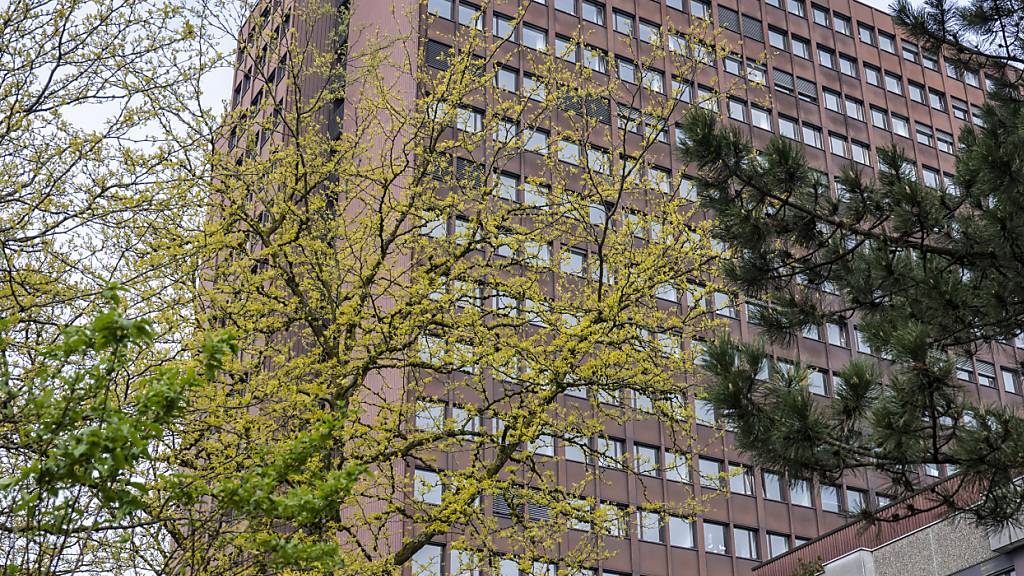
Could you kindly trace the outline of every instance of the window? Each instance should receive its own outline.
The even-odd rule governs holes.
[[[960,80],[960,73],[955,64],[947,60],[945,63],[945,67],[946,75],[951,78],[958,80]]]
[[[817,48],[818,52],[818,59],[820,64],[825,67],[832,69],[836,69],[835,56],[835,52],[828,48],[824,48],[819,44]]]
[[[522,31],[523,45],[541,52],[547,52],[547,31],[527,24],[523,24]]]
[[[639,38],[643,42],[651,44],[657,44],[658,42],[660,30],[658,25],[641,19],[638,26]]]
[[[525,150],[542,154],[546,154],[548,145],[548,132],[539,128],[528,131],[524,147]]]
[[[996,386],[995,367],[992,363],[980,360],[976,360],[975,364],[979,384],[986,387],[995,388]]]
[[[498,67],[496,73],[495,80],[495,84],[497,87],[513,93],[518,92],[518,72],[516,69],[504,67]]]
[[[628,537],[628,519],[624,510],[613,504],[609,503],[602,503],[598,505],[599,517],[603,518],[603,523],[604,533],[611,536],[623,538]]]
[[[808,145],[819,149],[823,149],[823,142],[821,129],[812,125],[803,124],[802,127],[803,142]]]
[[[813,21],[817,24],[827,27],[831,26],[830,16],[829,11],[825,8],[815,4],[812,4],[812,13]]]
[[[562,442],[566,460],[582,463],[588,463],[587,450],[589,447],[589,439],[584,437],[565,437]]]
[[[822,509],[827,512],[837,513],[841,512],[841,505],[839,497],[839,487],[823,484],[820,487],[820,496]]]
[[[885,72],[885,86],[888,91],[901,95],[903,94],[902,81],[901,76],[893,74],[889,72]]]
[[[691,0],[690,5],[692,16],[697,18],[710,19],[711,8],[710,3],[703,0]]]
[[[845,106],[845,110],[848,117],[864,122],[865,120],[864,107],[862,101],[849,97],[844,98]]]
[[[664,72],[656,69],[645,68],[641,70],[641,85],[650,90],[659,93],[664,93]]]
[[[937,146],[940,151],[950,154],[955,154],[955,145],[953,135],[947,132],[940,130],[936,130],[935,133]]]
[[[808,372],[808,388],[811,393],[821,396],[828,396],[827,379],[827,375],[824,370],[811,368]]]
[[[740,33],[739,15],[735,10],[722,6],[718,6],[718,17],[720,26],[725,29],[738,33]]]
[[[742,61],[737,55],[728,55],[723,59],[725,71],[729,73],[738,76],[742,74]]]
[[[956,361],[955,373],[958,379],[969,382],[974,382],[974,373],[972,364],[970,358],[961,358]]]
[[[779,118],[779,130],[781,135],[789,138],[795,140],[797,139],[797,122],[787,117],[780,115]]]
[[[743,122],[747,122],[746,113],[746,106],[745,102],[731,98],[728,98],[728,113],[730,118]]]
[[[793,35],[791,38],[793,55],[809,60],[811,58],[810,51],[810,42],[803,38]]]
[[[653,512],[641,511],[637,511],[637,526],[638,538],[643,541],[658,543],[662,543],[662,520],[660,515]]]
[[[850,56],[840,53],[839,56],[840,72],[846,75],[854,78],[858,77],[856,60]]]
[[[924,470],[926,476],[933,477],[940,477],[940,473],[938,465],[933,463],[924,463]]]
[[[764,489],[764,497],[769,500],[781,502],[785,502],[785,494],[783,480],[782,476],[774,472],[767,471],[763,471],[762,478]]]
[[[939,63],[937,55],[930,52],[926,51],[922,53],[922,63],[925,67],[934,71],[939,71]]]
[[[588,0],[582,0],[582,19],[601,26],[605,26],[605,9],[604,5]]]
[[[736,309],[732,304],[730,297],[724,293],[720,292],[715,292],[713,296],[714,306],[716,314],[726,317],[736,319],[738,316]]]
[[[812,103],[817,103],[817,87],[813,81],[800,77],[796,77],[796,87],[799,98]]]
[[[751,105],[751,122],[754,126],[768,131],[772,131],[770,112],[755,105]]]
[[[412,576],[442,576],[442,560],[444,548],[440,545],[432,544],[427,544],[417,551],[410,560],[411,572]]]
[[[933,135],[931,127],[920,123],[915,123],[916,137],[917,142],[930,147],[933,146]]]
[[[881,71],[878,67],[865,63],[864,68],[865,80],[870,84],[877,87],[882,87]]]
[[[640,444],[634,444],[634,466],[635,470],[638,474],[656,477],[660,476],[661,466],[660,467],[659,448]]]
[[[669,530],[669,542],[671,546],[691,548],[695,547],[693,526],[692,522],[686,519],[674,516],[669,516],[668,528]]]
[[[985,124],[980,107],[973,105],[970,106],[971,112],[971,119],[972,123],[978,126],[984,126]]]
[[[518,37],[516,33],[516,28],[513,19],[507,16],[498,13],[494,13],[493,18],[493,32],[496,37],[513,42],[518,42]]]
[[[945,112],[947,111],[946,102],[946,98],[944,93],[930,89],[928,92],[929,102],[932,108]]]
[[[428,0],[427,7],[428,13],[447,19],[452,19],[453,4],[452,0]]]
[[[576,7],[576,0],[555,0],[554,5],[555,9],[569,14],[575,15],[577,14]]]
[[[437,505],[441,504],[442,494],[442,488],[439,475],[435,472],[422,469],[416,469],[414,473],[414,484],[413,497],[420,502]]]
[[[773,47],[784,51],[788,51],[788,39],[785,31],[769,26],[768,30],[769,44]]]
[[[758,559],[758,535],[757,531],[738,527],[733,527],[733,543],[735,555],[740,558],[750,559],[754,560]]]
[[[753,475],[749,467],[736,464],[729,464],[729,486],[730,492],[735,494],[754,495],[754,480]]]
[[[701,486],[718,490],[724,489],[724,482],[722,477],[723,469],[723,464],[721,461],[700,457],[698,460],[698,470],[700,477],[700,482]]]
[[[869,150],[869,145],[856,141],[851,141],[851,156],[854,161],[867,166],[871,165]]]
[[[666,450],[665,455],[665,475],[666,479],[683,483],[690,483],[690,472],[688,460],[684,455]]]
[[[904,40],[902,42],[902,55],[905,60],[915,63],[919,63],[919,50],[917,45]]]
[[[478,29],[483,31],[484,27],[484,15],[479,6],[464,2],[460,2],[458,10],[458,20],[460,24]]]
[[[872,123],[875,127],[886,130],[889,130],[888,114],[885,110],[871,106],[871,115]]]
[[[926,102],[925,87],[922,85],[912,81],[908,81],[908,90],[911,100],[923,104]]]
[[[852,36],[852,24],[850,18],[844,15],[834,13],[833,17],[835,30],[841,34],[848,36]]]
[[[901,136],[909,138],[910,137],[909,128],[909,120],[906,118],[893,113],[891,116],[892,131]]]
[[[477,557],[474,552],[462,550],[451,550],[450,557],[450,564],[449,573],[453,576],[480,576],[481,571],[478,566],[481,564],[482,559]]]
[[[951,106],[955,117],[963,121],[967,121],[969,116],[968,107],[966,102],[952,96],[951,101]]]
[[[841,96],[839,93],[823,87],[822,93],[823,91],[824,104],[826,108],[835,112],[841,113]]]
[[[598,465],[608,468],[621,468],[621,463],[624,456],[624,441],[611,438],[600,437],[597,439]]]
[[[821,340],[821,331],[819,326],[813,324],[805,326],[802,330],[802,335],[806,338],[819,341]]]
[[[560,264],[560,268],[563,273],[579,276],[583,276],[587,257],[586,251],[575,249],[565,250]]]
[[[922,167],[923,181],[926,186],[936,189],[941,189],[941,176],[937,170],[927,167]]]
[[[826,328],[829,344],[846,348],[849,347],[848,335],[845,324],[831,323],[827,323]]]
[[[846,493],[846,509],[849,514],[855,514],[864,509],[867,497],[867,495],[865,491],[855,489],[847,488]]]
[[[618,77],[623,81],[635,84],[637,83],[637,69],[635,64],[631,61],[623,59],[617,59]]]
[[[431,431],[438,431],[443,429],[446,415],[446,404],[432,401],[418,401],[415,417],[415,425],[418,430]]]
[[[892,503],[892,498],[888,496],[881,494],[876,494],[877,504],[879,508],[886,506]]]
[[[555,55],[569,62],[576,63],[578,60],[578,45],[573,39],[559,35],[556,35],[555,42]]]
[[[869,45],[875,45],[875,32],[873,27],[866,25],[862,23],[858,23],[858,34],[860,41]]]
[[[881,49],[894,54],[896,53],[895,35],[882,31],[878,31],[878,44]]]
[[[1020,375],[1015,371],[1004,368],[1000,370],[1003,383],[1003,387],[1005,392],[1016,394],[1020,393]]]
[[[787,10],[791,13],[796,15],[800,17],[806,17],[806,9],[803,0],[786,0]]]
[[[726,526],[704,520],[704,547],[706,552],[721,554],[727,554],[726,533]]]
[[[845,158],[849,157],[847,146],[847,140],[843,136],[831,133],[829,135],[829,143],[830,151],[834,154]]]
[[[789,550],[789,536],[782,534],[768,533],[767,535],[769,557],[773,558],[782,554]]]
[[[713,405],[709,401],[702,399],[695,399],[695,406],[694,411],[697,423],[709,426],[714,426],[716,422],[716,418]]]
[[[608,68],[608,63],[607,56],[602,49],[586,46],[583,50],[583,59],[584,65],[591,69],[603,74],[607,74]]]
[[[628,36],[632,36],[634,32],[634,18],[632,14],[621,12],[617,10],[613,10],[613,26],[615,31],[624,34]]]
[[[963,72],[964,80],[967,84],[976,88],[980,87],[979,75],[977,71],[969,70],[964,70]]]
[[[791,479],[789,483],[789,489],[791,502],[795,505],[809,507],[813,507],[809,480]]]

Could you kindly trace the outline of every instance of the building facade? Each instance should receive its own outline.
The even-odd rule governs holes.
[[[689,101],[735,80],[754,81],[713,100],[724,118],[748,132],[754,143],[763,145],[776,134],[803,143],[809,160],[831,180],[847,165],[858,165],[868,176],[877,169],[877,148],[896,144],[915,160],[923,183],[937,187],[951,183],[960,126],[978,122],[987,80],[981,72],[954,69],[939,55],[928,53],[896,31],[888,14],[856,1],[769,0],[762,2],[727,0],[551,0],[522,3],[499,0],[483,6],[464,0],[430,0],[420,5],[413,0],[370,3],[356,1],[351,5],[353,23],[384,22],[395,9],[419,14],[411,24],[429,63],[432,52],[450,47],[460,26],[475,25],[485,34],[504,34],[525,47],[551,49],[565,38],[581,34],[587,40],[575,57],[593,69],[628,81],[636,71],[621,63],[659,40],[662,28],[685,29],[698,19],[710,20],[734,50],[683,81],[666,57],[658,79],[644,86]],[[597,490],[601,499],[633,507],[652,496],[676,500],[709,496],[709,510],[692,523],[676,524],[661,518],[651,527],[638,516],[631,517],[627,531],[607,544],[616,554],[593,567],[593,573],[609,576],[749,575],[759,564],[846,524],[848,513],[889,503],[887,487],[870,476],[851,476],[839,485],[823,485],[751,467],[748,457],[731,449],[730,433],[716,425],[714,414],[700,400],[693,400],[701,453],[692,454],[686,474],[651,473],[645,480],[609,470]],[[854,357],[874,357],[853,321],[810,328],[791,347],[771,349],[778,358],[811,367],[810,390],[827,400],[836,386],[835,373]],[[981,403],[1021,404],[1023,347],[992,343],[975,358],[962,359],[957,372],[969,395]],[[233,86],[233,106],[244,108],[267,98],[282,99],[287,88],[280,80],[288,60],[240,59]],[[644,454],[660,463],[667,462],[666,428],[654,419],[610,426],[608,432],[625,454]],[[711,304],[733,335],[756,340],[759,328],[749,321],[746,307],[714,296]],[[440,538],[417,554],[418,574],[451,574],[454,557]],[[672,137],[650,151],[660,169],[685,183],[687,169],[673,153]],[[512,87],[521,87],[532,77],[528,62],[511,53],[503,68]],[[324,116],[325,130],[343,130],[346,103],[338,100]],[[565,461],[556,468],[564,481],[573,483],[587,464]],[[700,479],[730,473],[728,498],[715,483]],[[953,471],[929,468],[921,471],[922,481],[938,480]],[[520,569],[513,564],[496,568],[503,576],[518,576]],[[296,33],[312,41],[326,37],[315,29]],[[242,29],[242,46],[250,39],[250,29]],[[626,103],[613,103],[613,119]]]

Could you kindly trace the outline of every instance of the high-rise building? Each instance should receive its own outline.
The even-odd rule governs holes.
[[[410,23],[428,64],[452,44],[459,26],[476,25],[482,34],[503,34],[521,45],[550,50],[583,33],[587,45],[568,48],[593,70],[663,93],[671,85],[677,98],[691,103],[707,91],[724,118],[749,133],[753,143],[763,145],[776,134],[803,143],[808,159],[831,182],[844,166],[856,165],[869,175],[878,170],[877,148],[894,144],[915,160],[921,182],[933,187],[952,186],[958,132],[963,125],[981,122],[977,107],[984,101],[987,79],[980,71],[958,69],[898,33],[887,13],[853,0],[768,0],[761,2],[726,0],[597,0],[495,1],[483,7],[467,0],[393,0],[386,2],[352,2],[352,26],[361,25],[363,38],[374,24],[390,27],[395,11],[419,14]],[[851,476],[833,486],[792,478],[751,466],[749,457],[730,449],[730,433],[720,429],[710,408],[696,399],[696,431],[701,447],[685,473],[657,477],[659,494],[716,494],[721,486],[699,478],[729,473],[730,496],[711,498],[708,511],[692,523],[633,517],[613,548],[616,554],[593,567],[593,574],[616,576],[745,575],[762,562],[843,525],[851,512],[888,503],[891,496],[875,477]],[[834,374],[852,358],[876,356],[854,322],[810,327],[790,346],[770,350],[782,361],[798,362],[811,368],[810,390],[825,399],[841,384]],[[713,23],[734,51],[682,80],[666,59],[657,77],[635,82],[636,69],[628,63],[666,28],[683,30],[699,18]],[[976,357],[960,359],[957,374],[969,394],[983,403],[1020,403],[1023,384],[1018,367],[1024,340],[1015,343],[986,345]],[[233,86],[233,106],[246,107],[265,98],[282,98],[286,87],[280,81],[289,62],[261,57],[240,59]],[[665,462],[664,430],[654,422],[638,426],[619,426],[618,450],[630,454],[647,449],[656,461]],[[719,319],[741,338],[757,338],[759,328],[750,321],[749,307],[718,299],[717,293],[711,299]],[[671,137],[652,151],[666,172],[685,182],[686,168],[672,152]],[[449,574],[452,562],[440,538],[424,554],[427,573]],[[637,485],[632,482],[604,488],[603,498],[628,506],[641,503]],[[527,62],[511,58],[503,70],[511,87],[521,87],[532,78]],[[338,99],[324,116],[324,131],[344,130],[347,103]],[[255,25],[273,22],[287,30],[288,22],[272,18],[269,5],[261,19],[254,19],[239,35],[245,47]],[[941,478],[953,471],[930,467],[920,471],[923,482]],[[294,34],[305,41],[320,41],[325,37],[317,27]],[[629,108],[629,102],[613,102],[605,113],[617,119]],[[719,98],[711,88],[739,84]],[[501,576],[519,575],[518,568],[502,567]],[[411,76],[402,80],[407,87],[416,83]],[[511,23],[521,9],[522,23]],[[331,28],[329,18],[316,26]]]

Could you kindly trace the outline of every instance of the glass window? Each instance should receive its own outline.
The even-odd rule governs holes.
[[[729,97],[728,102],[728,113],[730,118],[743,122],[747,122],[746,113],[746,104],[743,102]]]
[[[894,54],[896,53],[895,36],[887,32],[879,31],[878,34],[878,42],[881,49]]]
[[[888,91],[901,95],[903,94],[903,89],[902,80],[900,76],[885,71],[885,86]]]
[[[690,483],[690,471],[688,461],[685,455],[669,451],[665,451],[665,475],[668,480],[684,483]]]
[[[554,5],[555,9],[569,14],[576,15],[576,0],[555,0]]]
[[[779,133],[783,136],[796,140],[797,138],[797,124],[795,120],[779,115]]]
[[[908,138],[910,137],[909,130],[909,120],[906,118],[893,113],[891,116],[892,129],[894,133]]]
[[[617,59],[618,77],[623,81],[635,84],[637,83],[637,70],[636,66],[633,62],[623,59]]]
[[[848,36],[852,36],[852,26],[850,18],[844,15],[834,13],[834,27],[837,32]]]
[[[815,4],[812,4],[812,11],[813,21],[821,26],[830,27],[831,24],[829,11],[825,8]]]
[[[841,112],[841,96],[839,93],[823,87],[822,93],[823,91],[824,103],[826,108],[835,112]]]
[[[754,482],[753,475],[749,467],[736,464],[729,464],[729,485],[731,493],[750,495],[754,495]]]
[[[980,360],[976,360],[975,365],[978,378],[978,383],[983,386],[994,388],[996,387],[995,367],[992,363]]]
[[[660,452],[659,447],[650,446],[639,444],[634,444],[634,466],[635,470],[638,474],[656,477],[660,476],[661,469],[659,456]]]
[[[643,541],[658,543],[662,543],[662,524],[661,517],[658,513],[643,511],[637,511],[637,526],[638,538]]]
[[[869,145],[855,141],[851,141],[851,156],[854,161],[864,165],[870,165]]]
[[[518,42],[518,38],[513,19],[507,16],[496,13],[493,16],[493,32],[496,37],[507,40],[511,42]]]
[[[768,131],[772,131],[770,112],[755,105],[751,105],[751,122],[754,126]]]
[[[864,509],[867,497],[866,492],[855,489],[847,488],[846,493],[846,509],[849,514],[857,514],[863,509]]]
[[[808,372],[808,388],[811,393],[822,396],[828,396],[827,381],[827,376],[825,371],[818,369],[810,369]]]
[[[950,154],[955,154],[955,144],[952,134],[939,130],[935,131],[937,145],[940,151]]]
[[[674,516],[669,516],[669,541],[670,545],[680,547],[693,548],[695,544],[693,526],[692,522],[686,519]]]
[[[588,0],[582,0],[582,19],[601,26],[605,26],[605,10],[604,5]]]
[[[638,25],[639,39],[645,43],[654,44],[658,43],[660,29],[658,25],[653,23],[642,20],[640,20]]]
[[[723,489],[724,483],[722,476],[723,470],[723,465],[721,461],[700,457],[698,460],[698,469],[700,476],[700,482],[701,486],[718,490]]]
[[[787,0],[787,10],[791,13],[801,17],[806,17],[806,9],[803,0]]]
[[[842,347],[849,348],[849,343],[847,330],[845,324],[831,323],[827,323],[826,325],[828,340],[829,344]]]
[[[823,149],[823,142],[821,129],[811,125],[805,124],[802,127],[803,142],[808,145],[819,149]]]
[[[726,526],[720,524],[704,521],[704,545],[705,551],[720,554],[727,554],[726,533]]]
[[[427,8],[429,13],[446,19],[452,19],[453,4],[452,0],[428,0]]]
[[[919,50],[917,45],[904,40],[902,42],[902,55],[905,60],[915,63],[919,63]]]
[[[1018,394],[1020,393],[1020,376],[1016,371],[1004,368],[1001,371],[1004,390],[1009,393]]]
[[[613,10],[613,25],[615,31],[630,36],[632,36],[634,32],[634,15],[623,12],[617,10]]]
[[[872,124],[876,127],[887,130],[889,129],[888,114],[885,110],[871,106],[871,114]]]
[[[791,37],[792,45],[792,51],[796,56],[810,60],[810,45],[809,41],[803,38],[794,35]]]
[[[767,534],[769,556],[773,558],[782,554],[789,550],[789,536],[782,534],[769,533]]]
[[[496,72],[495,81],[496,86],[502,89],[512,92],[518,92],[518,71],[512,68],[502,67],[498,67]]]
[[[733,527],[733,544],[736,557],[747,559],[758,559],[758,535],[757,531],[738,527]]]
[[[856,60],[849,56],[843,54],[839,54],[840,72],[844,74],[855,78],[858,77]]]
[[[879,87],[882,85],[881,74],[881,70],[874,66],[865,63],[864,66],[865,80],[870,84]]]
[[[523,45],[542,52],[547,52],[547,31],[530,25],[524,24],[522,28]]]
[[[837,513],[841,512],[841,506],[838,487],[830,485],[823,484],[820,488],[821,505],[823,510],[829,512]]]
[[[587,450],[589,447],[589,439],[585,437],[567,437],[561,442],[565,453],[565,458],[570,461],[584,463],[588,463]]]
[[[782,476],[774,472],[768,471],[763,471],[762,476],[764,488],[764,497],[769,500],[777,501],[781,502],[785,501],[785,497],[784,484]]]
[[[860,41],[870,45],[875,45],[875,39],[874,28],[870,26],[866,25],[862,23],[858,23],[858,34]]]
[[[442,559],[444,550],[443,546],[434,544],[427,544],[417,551],[410,560],[411,572],[412,576],[442,576]]]
[[[586,46],[583,51],[583,57],[584,65],[591,69],[604,74],[607,74],[608,66],[607,56],[602,49]]]
[[[924,104],[925,102],[925,90],[924,86],[909,80],[908,85],[908,90],[911,100]]]
[[[742,71],[742,61],[737,55],[729,55],[723,59],[725,71],[736,76],[741,75]]]
[[[829,138],[830,151],[834,154],[846,158],[849,156],[847,148],[847,140],[842,136],[830,133]]]
[[[624,442],[621,440],[603,437],[597,438],[598,464],[604,467],[611,468],[622,468],[621,464],[624,456]]]
[[[928,146],[933,146],[932,137],[933,139],[931,127],[920,123],[915,123],[916,133],[916,139],[918,143]]]
[[[711,9],[710,3],[703,0],[691,0],[690,5],[692,16],[697,18],[710,19]]]
[[[416,500],[427,503],[437,505],[441,504],[442,494],[442,487],[439,475],[435,472],[422,469],[416,469],[414,473],[414,486],[413,495]]]
[[[929,102],[932,108],[945,112],[947,110],[946,105],[946,98],[944,93],[933,90],[929,90]]]
[[[835,54],[831,49],[825,48],[818,44],[817,51],[818,49],[818,59],[820,64],[825,67],[832,69],[836,69]]]
[[[697,422],[704,425],[713,426],[716,424],[716,417],[714,407],[709,401],[702,399],[695,399],[695,406],[694,411]]]
[[[786,33],[783,31],[773,27],[769,27],[768,31],[769,43],[772,46],[780,50],[788,51],[788,39]]]
[[[809,481],[798,479],[791,479],[789,485],[790,499],[793,504],[808,507],[813,507]]]
[[[460,24],[476,28],[482,31],[484,28],[484,15],[479,6],[460,1],[458,11],[458,20]]]
[[[939,71],[939,63],[937,55],[926,51],[921,54],[922,63],[925,67],[934,71]]]
[[[865,119],[863,102],[849,97],[844,98],[846,114],[850,117],[863,122]]]
[[[556,35],[555,42],[555,55],[569,62],[576,63],[578,60],[578,45],[573,39],[560,35]]]

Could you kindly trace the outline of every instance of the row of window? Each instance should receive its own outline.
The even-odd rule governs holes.
[[[857,21],[857,35],[861,42],[892,54],[900,54],[905,61],[921,65],[934,71],[939,71],[939,60],[936,54],[921,50],[918,45],[905,39],[900,39],[900,51],[897,50],[897,39],[894,34],[881,30],[876,30],[873,25]],[[812,3],[812,19],[817,25],[835,30],[836,32],[852,38],[854,33],[851,17],[817,4]],[[946,74],[951,78],[963,81],[976,88],[981,88],[979,72],[972,70],[958,70],[952,63],[946,62]],[[798,17],[806,18],[806,6],[803,0],[767,0],[768,4],[780,9],[785,9]],[[987,88],[992,87],[987,78]]]
[[[972,358],[957,358],[955,373],[958,379],[964,381],[978,384],[985,387],[997,388],[996,367],[993,363],[974,358],[972,367]],[[1008,368],[1000,367],[999,371],[1004,391],[1015,394],[1021,394],[1021,375],[1016,371]]]

